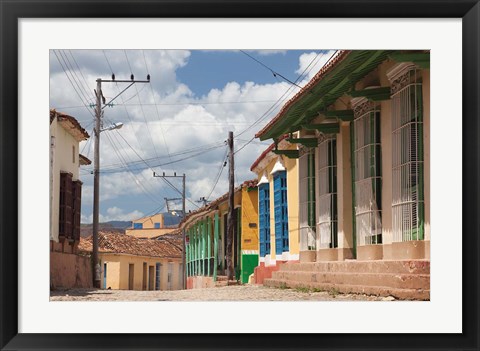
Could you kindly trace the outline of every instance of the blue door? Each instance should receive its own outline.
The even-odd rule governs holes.
[[[278,256],[285,252],[289,251],[288,226],[287,192],[286,177],[286,171],[280,171],[274,174],[274,207],[275,211],[274,215],[275,221],[275,241],[276,247],[275,251]]]

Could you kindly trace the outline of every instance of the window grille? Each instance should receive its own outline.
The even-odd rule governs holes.
[[[281,255],[284,252],[289,252],[288,225],[288,219],[287,196],[286,171],[279,171],[274,174],[274,205],[275,213],[274,211],[275,225],[275,241],[276,247],[275,251],[277,255]]]
[[[337,196],[337,173],[336,138],[329,138],[320,142],[318,149],[318,216],[319,248],[334,248],[338,247]]]
[[[354,108],[355,115],[354,124],[354,182],[356,230],[356,239],[357,245],[382,244],[381,185],[381,150],[380,127],[380,112],[376,110],[375,104],[366,100]]]
[[[270,198],[269,183],[259,185],[259,223],[260,245],[260,256],[263,257],[266,255],[270,254]]]
[[[299,161],[300,165],[299,169],[300,193],[300,249],[303,251],[316,249],[315,201],[315,153],[313,148],[303,148],[300,150],[301,154]]]
[[[423,116],[422,86],[416,69],[411,69],[392,82],[392,178],[392,215],[393,241],[397,242],[424,239],[424,191]]]

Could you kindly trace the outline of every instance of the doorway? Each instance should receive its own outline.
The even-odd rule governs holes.
[[[143,277],[142,286],[142,290],[147,290],[147,264],[145,261],[143,264]]]
[[[128,289],[130,290],[134,290],[134,264],[129,264],[129,274]]]

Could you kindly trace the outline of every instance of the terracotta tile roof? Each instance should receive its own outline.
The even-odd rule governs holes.
[[[245,181],[242,185],[242,189],[244,187],[251,188],[255,188],[257,186],[258,180],[259,179],[252,179],[254,180],[249,180]]]
[[[147,257],[174,258],[178,258],[182,256],[182,236],[170,236],[159,240],[145,239],[139,239],[128,235],[109,232],[99,232],[99,253],[111,253],[124,254]],[[79,245],[79,251],[90,252],[93,250],[93,241],[92,236],[85,238],[81,238]]]
[[[73,127],[81,134],[84,140],[89,138],[90,137],[86,130],[85,130],[75,118],[66,114],[59,112],[54,109],[50,109],[50,124],[51,124],[56,116],[59,121],[64,120],[68,120]]]
[[[179,224],[179,231],[181,234],[182,227],[185,222],[194,215],[209,211],[209,210],[213,209],[220,203],[227,200],[228,198],[229,193],[227,192],[207,205],[203,206],[196,210],[187,214],[186,218],[182,220]],[[247,187],[255,187],[258,181],[257,179],[251,179],[253,180],[248,180],[243,183],[239,186],[238,186],[234,189],[234,193],[235,193],[239,192],[242,188]]]
[[[260,131],[256,133],[255,137],[258,138],[267,132],[276,122],[282,118],[282,117],[294,103],[295,103],[304,95],[308,92],[334,67],[339,63],[345,59],[351,51],[347,50],[340,50],[327,64],[323,66],[309,82],[294,96],[284,105],[277,115],[264,126]]]
[[[93,162],[85,156],[81,154],[79,154],[79,157],[80,165],[89,165]]]

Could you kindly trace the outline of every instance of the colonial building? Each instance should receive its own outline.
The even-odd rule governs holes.
[[[91,163],[86,157],[79,154],[79,143],[89,138],[88,134],[74,117],[56,111],[53,108],[50,112],[50,207],[50,282],[52,287],[87,287],[92,284],[90,263],[83,258],[76,255],[80,236],[81,200],[82,183],[79,179],[79,166]]]
[[[298,167],[296,159],[287,157],[297,153],[296,146],[287,142],[283,136],[276,143],[267,148],[251,166],[251,171],[258,174],[259,243],[259,265],[255,270],[255,282],[262,284],[264,278],[269,278],[272,272],[278,269],[280,264],[287,262],[299,262],[299,248],[298,213],[299,209],[298,198]]]
[[[176,290],[183,289],[182,244],[182,235],[165,235],[156,240],[146,239],[140,239],[130,236],[116,233],[100,232],[99,237],[99,257],[102,269],[102,277],[101,288],[106,289],[137,290]],[[79,251],[90,255],[93,247],[92,236],[80,240]]]
[[[421,277],[407,289],[422,290],[416,297],[429,298],[430,220],[430,88],[429,51],[360,50],[356,51],[339,51],[315,76],[256,136],[263,140],[274,139],[274,146],[269,153],[283,154],[282,158],[271,157],[270,168],[256,164],[252,168],[268,182],[270,194],[275,191],[275,166],[285,171],[287,188],[289,245],[293,244],[291,238],[299,233],[299,262],[334,262],[354,259],[358,261],[395,261],[420,269]],[[277,209],[270,204],[270,231],[285,228],[276,221]],[[280,235],[271,235],[270,248],[277,256],[281,251],[271,247],[280,241]],[[289,197],[295,196],[290,187],[298,189],[298,195],[293,201],[299,204],[299,208],[291,209]],[[352,280],[348,282],[337,281],[339,286],[361,284]],[[408,288],[392,281],[390,285],[402,290]],[[398,273],[399,280],[406,271],[402,268]],[[265,249],[265,263],[270,262]],[[279,279],[280,273],[272,276]]]
[[[197,288],[214,286],[217,280],[225,280],[227,273],[227,224],[229,208],[228,193],[196,211],[189,214],[185,220],[181,222],[180,227],[186,234],[186,248],[187,288]],[[247,181],[234,190],[234,227],[232,245],[232,259],[235,279],[246,284],[258,263],[258,233],[257,190],[255,181]]]
[[[132,227],[125,230],[126,234],[139,238],[155,238],[155,237],[171,233],[178,227],[178,224],[183,216],[181,212],[172,214],[167,212],[165,213],[157,213],[153,215],[140,218],[132,221]]]

